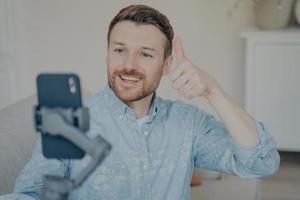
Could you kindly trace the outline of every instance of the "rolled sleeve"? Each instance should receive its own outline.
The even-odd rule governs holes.
[[[234,146],[234,150],[236,157],[242,164],[246,170],[244,172],[241,176],[252,178],[258,178],[268,176],[274,174],[278,170],[280,163],[280,157],[276,148],[276,143],[274,138],[269,132],[265,124],[257,121],[256,124],[257,132],[261,141],[254,147],[249,147],[237,144],[232,142]]]
[[[227,130],[222,123],[218,121],[211,115],[202,111],[197,111],[195,115],[195,130],[196,136],[194,150],[194,166],[197,167],[222,172],[233,175],[236,175],[245,178],[260,178],[274,174],[279,169],[280,158],[277,150],[275,141],[264,124],[260,122],[256,122],[257,131],[261,141],[254,147],[243,146],[235,143],[231,138]]]

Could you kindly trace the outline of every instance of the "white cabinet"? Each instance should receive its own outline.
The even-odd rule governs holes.
[[[245,109],[256,119],[265,122],[278,143],[278,150],[295,151],[300,151],[300,30],[287,30],[285,31],[262,31],[246,32],[242,33],[242,37],[246,39],[246,53],[245,98]]]

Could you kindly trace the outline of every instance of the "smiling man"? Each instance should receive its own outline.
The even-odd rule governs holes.
[[[156,26],[149,24],[140,24],[127,20],[123,20],[113,25],[112,24],[108,37],[108,42],[109,42],[107,62],[108,66],[108,75],[109,85],[117,96],[132,109],[135,111],[137,119],[138,119],[147,115],[153,95],[159,84],[162,75],[166,75],[172,59],[169,55],[165,60],[164,53],[164,47],[166,43],[166,38]]]
[[[167,18],[158,11],[150,7],[142,5],[134,5],[122,9],[112,21],[108,29],[107,68],[108,83],[102,91],[86,101],[91,117],[91,129],[88,134],[91,137],[100,134],[112,144],[113,150],[105,160],[81,187],[70,194],[70,199],[123,199],[181,200],[190,198],[190,184],[193,168],[195,167],[213,170],[239,176],[245,178],[261,178],[275,173],[279,165],[279,155],[276,149],[274,140],[270,135],[264,124],[256,121],[232,101],[226,94],[214,78],[191,62],[185,54],[181,41],[178,37],[173,41],[173,30]],[[30,162],[25,166],[17,180],[14,191],[16,196],[27,198],[39,198],[43,187],[42,180],[43,175],[50,174],[65,176],[71,178],[76,177],[88,162],[88,158],[74,161],[46,160],[41,153],[41,145],[39,141]],[[214,117],[194,106],[178,101],[162,100],[155,92],[161,81],[161,77],[167,75],[174,89],[187,98],[206,98],[219,116],[222,122],[216,121]],[[173,43],[176,65],[171,71]]]

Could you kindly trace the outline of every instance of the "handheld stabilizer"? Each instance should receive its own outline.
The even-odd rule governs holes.
[[[100,164],[109,153],[112,147],[104,138],[99,135],[92,139],[83,133],[89,130],[89,117],[88,108],[84,107],[75,108],[51,108],[40,106],[36,106],[34,111],[35,117],[35,122],[36,130],[44,134],[49,134],[53,136],[61,136],[77,146],[92,157],[92,160],[86,168],[75,179],[71,180],[62,177],[45,175],[44,182],[45,187],[42,195],[42,199],[47,200],[66,200],[70,192],[74,189],[79,187]],[[78,127],[74,127],[74,120],[75,120]]]

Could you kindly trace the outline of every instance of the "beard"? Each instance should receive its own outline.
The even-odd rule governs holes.
[[[150,95],[156,90],[158,86],[160,81],[161,75],[158,75],[155,79],[150,81],[146,79],[146,76],[142,73],[137,70],[134,69],[130,70],[125,69],[121,70],[118,70],[111,73],[108,69],[108,79],[109,85],[119,99],[128,104],[128,103],[140,100]],[[139,81],[133,81],[132,84],[127,85],[122,83],[124,82],[123,81],[127,82],[120,77],[127,76],[134,77],[134,78]]]

